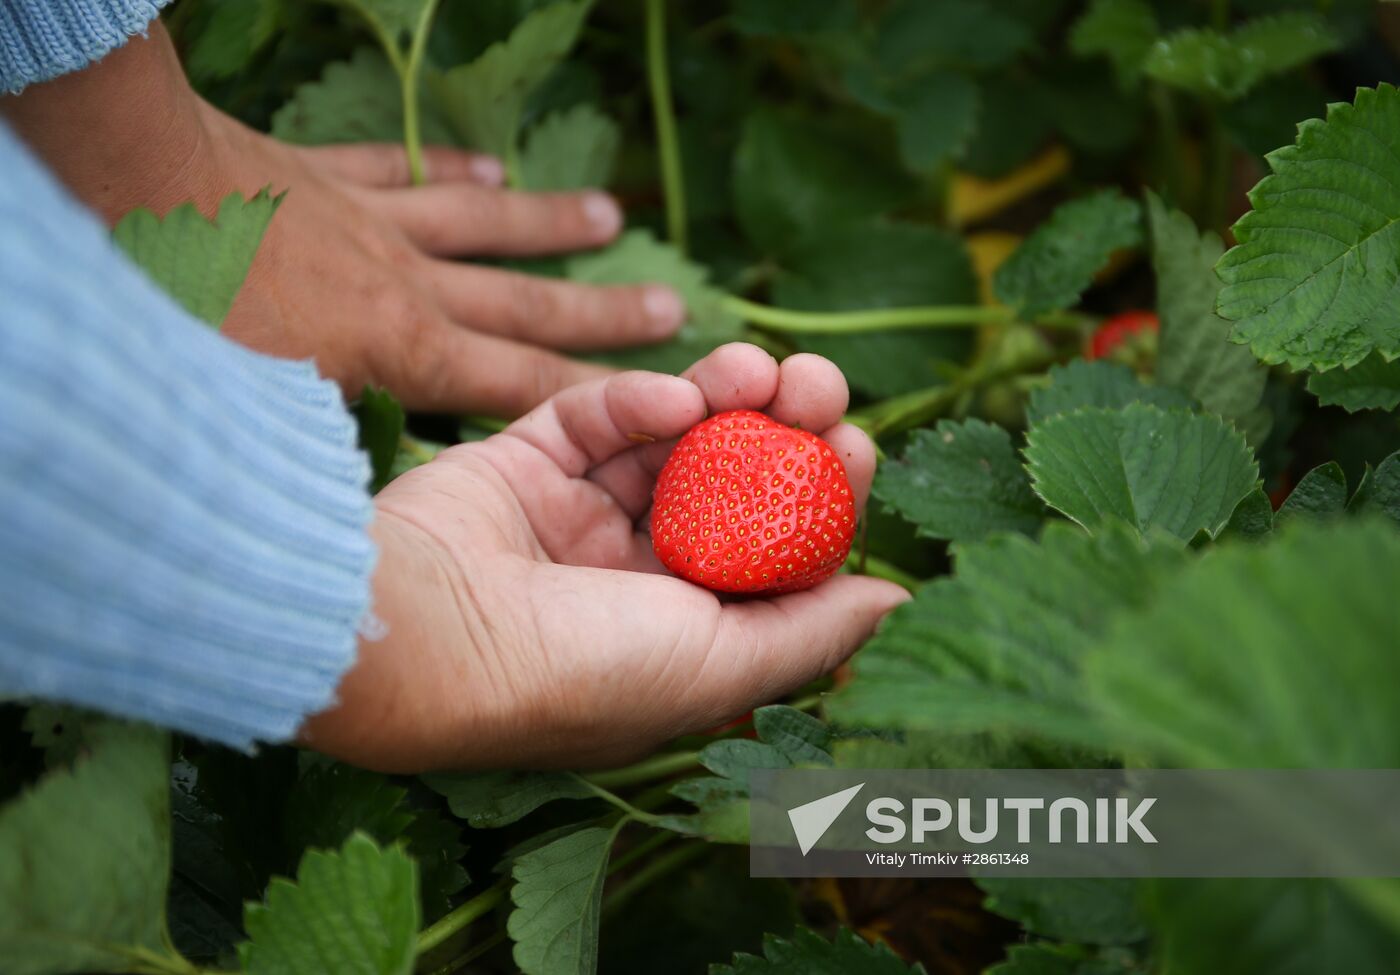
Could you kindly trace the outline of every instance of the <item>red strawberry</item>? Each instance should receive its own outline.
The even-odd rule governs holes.
[[[851,548],[856,520],[855,502],[842,464],[830,446],[812,433],[785,426],[755,411],[737,410],[718,414],[693,427],[678,443],[656,481],[651,531],[655,554],[670,571],[710,589],[723,592],[776,594],[807,589],[832,576],[844,562]]]
[[[1159,329],[1158,315],[1150,311],[1135,310],[1121,313],[1106,320],[1094,332],[1085,351],[1085,359],[1096,360],[1111,356],[1121,348],[1130,346],[1123,351],[1130,353],[1134,351],[1131,347],[1136,336],[1155,335]],[[1127,358],[1138,358],[1134,354]]]

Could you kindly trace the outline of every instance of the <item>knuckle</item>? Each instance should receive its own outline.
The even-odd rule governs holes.
[[[553,331],[553,326],[564,312],[565,304],[558,288],[550,283],[537,280],[524,276],[510,278],[508,289],[509,317],[515,327],[523,330],[527,329],[536,334],[543,332],[547,334]]]

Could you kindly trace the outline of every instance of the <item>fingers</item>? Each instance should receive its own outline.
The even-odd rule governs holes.
[[[673,438],[704,418],[706,405],[698,387],[685,379],[656,373],[627,372],[567,389],[508,427],[502,435],[526,442],[547,456],[567,477],[578,478],[596,465],[643,442]]]
[[[686,312],[679,294],[663,285],[602,287],[537,277],[498,269],[433,260],[428,265],[426,283],[450,317],[468,328],[559,349],[598,349],[656,342],[672,336],[683,324]]]
[[[607,194],[595,191],[550,194],[511,192],[458,182],[363,194],[365,204],[397,225],[411,241],[427,253],[442,256],[524,256],[564,252],[601,246],[616,237],[624,221],[618,204]]]
[[[403,145],[390,143],[363,143],[315,147],[297,147],[297,151],[314,167],[322,172],[360,186],[374,188],[398,188],[411,186],[413,182],[408,158]],[[469,182],[488,187],[500,187],[505,179],[504,167],[496,157],[442,147],[425,147],[423,154],[424,177],[429,182]]]
[[[396,346],[386,358],[397,361],[398,374],[386,383],[409,409],[439,412],[480,412],[502,416],[520,416],[567,387],[611,375],[613,370],[594,364],[574,361],[543,349],[459,328],[444,318],[425,326],[409,339],[393,338]]]
[[[711,709],[696,719],[703,724],[773,700],[827,673],[846,660],[874,630],[881,617],[910,597],[904,589],[887,581],[861,576],[839,575],[813,589],[768,600],[725,603],[705,672],[711,686],[694,688],[697,699],[709,699]]]
[[[876,456],[874,444],[863,430],[851,424],[841,423],[819,434],[841,460],[856,502],[858,514],[863,512],[867,502],[876,466]]]
[[[703,392],[710,414],[736,409],[764,409],[777,392],[779,381],[779,366],[772,356],[755,346],[743,343],[731,343],[718,348],[683,373],[684,377],[695,383]]]
[[[797,353],[786,358],[781,362],[777,390],[764,412],[782,423],[818,433],[836,424],[843,415],[849,402],[849,392],[844,376],[836,365],[829,360],[810,353]]]
[[[682,378],[653,373],[628,372],[567,389],[475,448],[475,456],[485,458],[509,486],[546,555],[560,563],[653,572],[657,567],[648,538],[635,532],[632,518],[608,491],[581,476],[593,466],[630,450],[641,440],[674,437],[704,417],[704,401],[697,387]]]

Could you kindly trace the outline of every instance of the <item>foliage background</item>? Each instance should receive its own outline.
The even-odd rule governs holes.
[[[753,881],[745,871],[747,769],[793,765],[1006,767],[1115,765],[1400,766],[1400,684],[1392,596],[1400,577],[1400,365],[1400,242],[1400,97],[1393,88],[1400,19],[1372,0],[834,0],[818,4],[763,0],[345,0],[182,0],[166,14],[192,78],[214,104],[291,142],[419,139],[485,148],[506,159],[513,184],[535,190],[606,185],[626,202],[631,230],[608,250],[518,266],[590,282],[669,281],[685,294],[692,318],[678,342],[614,356],[624,365],[673,370],[732,338],[832,356],[856,390],[853,416],[877,437],[883,457],[862,550],[849,568],[888,576],[917,592],[837,679],[630,768],[588,773],[484,773],[397,780],[278,748],[254,758],[44,705],[0,708],[0,970],[174,972],[685,971],[1064,974],[1393,972],[1400,953],[1400,890],[1393,881]],[[117,240],[193,312],[216,326],[231,303],[278,201],[228,199],[213,225],[191,209],[128,217]],[[387,393],[367,389],[359,410],[380,485],[452,442],[489,435],[496,419],[405,416]],[[1083,343],[1106,316],[1155,307],[1162,329],[1106,361],[1086,362]]]

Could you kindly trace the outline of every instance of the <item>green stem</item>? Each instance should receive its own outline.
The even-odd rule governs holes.
[[[647,812],[636,807],[607,789],[601,787],[575,773],[568,773],[576,780],[596,796],[614,806],[626,814],[626,817],[651,825],[656,825],[661,822],[662,817]]]
[[[606,789],[614,789],[662,778],[698,767],[698,752],[672,752],[655,756],[626,767],[590,773],[583,777],[588,784]]]
[[[630,899],[649,885],[707,852],[709,846],[702,842],[692,842],[655,858],[618,885],[605,897],[601,910],[604,916],[615,913]]]
[[[432,950],[492,910],[504,900],[507,882],[504,878],[495,885],[458,906],[419,934],[416,951],[421,955]]]
[[[993,368],[974,364],[949,383],[883,400],[847,415],[846,419],[865,430],[873,439],[924,424],[949,412],[964,395],[989,384],[1028,372],[1043,370],[1055,361],[1053,356],[1033,355]]]
[[[687,220],[683,169],[671,92],[666,47],[665,0],[646,0],[646,47],[649,86],[655,125],[665,205],[668,236],[672,244],[683,254],[687,252]]]
[[[1168,201],[1178,206],[1183,204],[1185,192],[1185,169],[1182,158],[1182,142],[1180,125],[1176,109],[1175,97],[1168,87],[1160,83],[1154,83],[1149,87],[1150,99],[1156,120],[1162,183]]]
[[[920,580],[889,562],[872,555],[865,555],[861,574],[867,575],[893,582],[911,592],[916,591],[921,584]]]
[[[1001,323],[1013,321],[1016,315],[1012,309],[1001,306],[934,306],[865,310],[849,312],[807,312],[772,307],[730,295],[723,299],[726,309],[749,322],[774,331],[797,333],[854,333],[905,328],[962,327],[985,323]]]
[[[1224,232],[1229,191],[1232,179],[1231,165],[1232,161],[1230,138],[1223,119],[1222,105],[1213,101],[1207,107],[1207,126],[1203,188],[1202,222],[1205,227],[1220,232]]]
[[[644,839],[620,856],[613,859],[608,866],[608,874],[611,875],[620,871],[653,852],[660,847],[678,838],[678,834],[667,831],[654,831]]]
[[[508,936],[507,930],[502,928],[473,946],[467,951],[450,962],[434,970],[429,975],[452,975],[478,959],[505,941]]]
[[[418,79],[425,56],[428,37],[439,0],[428,0],[415,27],[407,60],[400,75],[403,101],[404,131],[404,141],[412,180],[415,185],[422,185],[426,180],[420,126],[420,114],[418,94]]]

